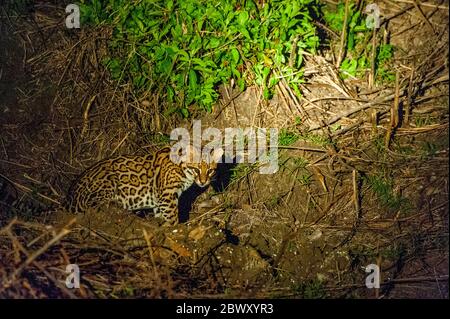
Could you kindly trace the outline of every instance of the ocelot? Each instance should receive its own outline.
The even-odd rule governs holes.
[[[218,162],[222,156],[223,150],[219,148],[213,150],[204,158],[196,162],[192,161],[192,155],[199,154],[197,149],[188,145],[186,153],[178,164],[170,159],[171,148],[164,148],[154,153],[141,156],[121,156],[101,161],[85,171],[70,187],[67,197],[67,208],[74,213],[84,212],[89,208],[93,208],[109,202],[115,202],[128,210],[138,210],[152,208],[156,210],[156,214],[163,217],[166,225],[176,225],[178,221],[178,197],[195,182],[199,187],[205,187],[209,185],[215,174]]]

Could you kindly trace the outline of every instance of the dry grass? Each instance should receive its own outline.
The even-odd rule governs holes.
[[[2,86],[15,92],[1,102],[10,109],[0,121],[0,189],[9,197],[1,195],[0,244],[0,296],[8,298],[100,298],[133,297],[162,298],[266,297],[448,298],[448,12],[438,4],[416,7],[412,1],[384,1],[380,4],[389,16],[375,40],[383,42],[383,32],[389,33],[392,43],[401,48],[393,58],[397,81],[381,85],[373,82],[373,70],[369,70],[365,78],[342,80],[335,66],[341,55],[338,50],[326,50],[326,57],[307,55],[302,98],[296,98],[282,80],[272,101],[263,101],[261,89],[252,87],[242,94],[232,87],[221,88],[221,100],[213,113],[202,117],[203,126],[226,127],[277,127],[293,133],[299,141],[280,149],[280,170],[275,175],[263,176],[243,164],[235,167],[235,174],[225,191],[204,193],[197,198],[187,222],[171,230],[158,228],[152,219],[144,219],[110,207],[82,216],[72,216],[58,207],[71,180],[85,168],[99,159],[119,154],[151,151],[165,142],[161,137],[177,125],[189,127],[190,123],[162,117],[150,92],[136,98],[128,87],[110,81],[100,62],[107,53],[108,28],[71,32],[63,28],[61,10],[51,5],[37,5],[33,20],[2,19],[1,28],[14,33],[14,40],[1,39],[2,53],[8,63],[2,74]],[[364,267],[372,262],[382,268],[382,288],[374,291],[366,289]],[[82,270],[81,289],[70,290],[64,285],[66,264],[77,263]],[[27,71],[15,73],[18,68]]]

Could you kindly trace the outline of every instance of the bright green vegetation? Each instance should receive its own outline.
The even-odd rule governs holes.
[[[233,81],[243,90],[247,86],[255,84],[263,88],[264,97],[268,99],[273,95],[275,86],[282,80],[298,96],[302,95],[298,85],[304,81],[302,72],[304,52],[315,53],[320,44],[315,21],[323,21],[339,35],[344,27],[345,3],[340,3],[335,10],[327,9],[316,0],[303,0],[299,1],[277,0],[262,2],[251,0],[185,0],[175,1],[155,0],[151,1],[105,0],[80,0],[82,25],[105,25],[112,29],[112,36],[109,40],[109,55],[103,62],[114,79],[121,83],[130,83],[135,94],[153,92],[166,116],[175,113],[187,117],[197,110],[210,111],[218,96],[218,86]],[[349,16],[347,25],[346,54],[341,64],[342,76],[363,76],[370,67],[372,47],[370,42],[372,31],[366,27],[364,10],[353,3],[349,7]],[[393,58],[394,46],[386,44],[376,47],[376,81],[392,81],[395,76],[389,69],[389,61]]]
[[[377,48],[376,65],[376,77],[377,81],[382,82],[391,82],[395,81],[395,73],[392,71],[390,71],[389,64],[393,57],[394,53],[394,46],[389,44],[382,44]]]
[[[364,7],[357,7],[355,3],[350,3],[348,8],[346,48],[346,56],[340,66],[344,78],[349,76],[358,77],[362,77],[371,67],[371,57],[373,49],[371,44],[372,30],[366,26],[366,20],[367,16],[363,12]],[[391,82],[395,80],[395,74],[389,70],[389,62],[392,58],[394,53],[394,46],[387,44],[382,44],[377,46],[375,56],[375,77],[378,82]],[[324,10],[324,18],[330,28],[340,35],[344,27],[345,15],[345,2],[340,2],[335,10]]]
[[[264,87],[264,97],[268,98],[272,95],[274,86],[283,78],[296,94],[300,94],[298,86],[302,81],[303,51],[315,52],[320,42],[313,21],[319,12],[318,0],[303,0],[299,1],[275,0],[261,4],[257,1],[219,0],[206,1],[198,0],[163,1],[94,0],[81,0],[81,10],[82,24],[107,25],[112,26],[113,34],[109,44],[111,56],[104,61],[113,78],[121,82],[132,83],[134,90],[138,92],[148,91],[157,92],[160,103],[167,103],[164,108],[167,114],[177,112],[186,117],[195,109],[211,110],[213,104],[218,97],[217,86],[233,79],[242,90],[248,85],[255,84]]]
[[[287,146],[291,145],[296,142],[300,139],[300,135],[286,129],[282,129],[279,134],[279,139],[278,137],[279,143],[279,145],[283,146]]]

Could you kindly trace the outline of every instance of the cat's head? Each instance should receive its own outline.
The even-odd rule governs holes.
[[[210,152],[205,151],[201,152],[196,148],[192,146],[188,146],[186,150],[186,155],[181,156],[181,164],[185,171],[195,182],[199,187],[205,187],[209,185],[213,179],[216,173],[217,165],[221,158],[223,154],[223,149],[221,148],[212,149]]]

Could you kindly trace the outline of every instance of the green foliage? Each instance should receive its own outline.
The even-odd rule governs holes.
[[[377,256],[377,252],[375,248],[364,244],[356,244],[349,249],[348,254],[354,264],[366,263],[368,261],[375,259]]]
[[[237,182],[243,178],[244,177],[248,175],[255,170],[256,166],[257,165],[241,164],[243,163],[236,165],[235,167],[231,169],[231,183],[233,183]]]
[[[311,133],[306,133],[301,136],[301,139],[310,143],[323,147],[325,147],[333,144],[333,142],[329,137],[322,135]]]
[[[281,202],[283,197],[277,194],[272,196],[266,201],[265,206],[266,204],[267,208],[271,210],[276,209],[277,206],[280,205]]]
[[[389,60],[393,57],[394,51],[394,46],[390,44],[383,44],[378,47],[377,58],[378,63],[382,64],[383,63]]]
[[[395,74],[392,70],[390,72],[389,63],[393,57],[394,53],[394,46],[389,44],[383,44],[378,47],[376,61],[377,66],[376,69],[376,80],[380,82],[391,82],[395,81]]]
[[[430,157],[430,158],[436,155],[436,154],[439,149],[437,145],[437,144],[430,142],[427,141],[423,143],[423,146],[422,146],[425,157]]]
[[[309,163],[308,159],[305,158],[300,156],[300,157],[293,158],[293,161],[296,168],[301,169],[305,169]]]
[[[362,77],[371,66],[371,58],[372,46],[368,42],[372,35],[372,30],[366,27],[366,17],[361,8],[358,8],[355,3],[350,3],[348,10],[348,18],[346,27],[347,31],[346,48],[347,55],[340,66],[344,78],[349,76],[358,77]],[[393,58],[394,46],[390,44],[383,44],[377,47],[377,51],[375,57],[375,64],[376,80],[379,82],[391,82],[395,80],[395,74],[389,70],[389,62]],[[334,10],[324,9],[324,18],[330,28],[337,33],[341,34],[344,28],[345,12],[345,2],[340,2]]]
[[[290,172],[289,175],[293,176],[298,183],[303,186],[309,186],[312,181],[312,175],[307,168],[309,162],[306,158],[299,156],[301,157],[288,157],[280,163],[280,167],[282,167],[286,169]],[[292,162],[292,165],[287,165],[288,162]],[[300,136],[297,138],[301,138]]]
[[[424,115],[426,116],[415,116],[414,119],[414,123],[416,127],[423,127],[432,124],[432,116],[431,118],[429,114]]]
[[[295,291],[305,299],[322,299],[327,298],[327,294],[323,281],[316,279],[307,281],[295,286],[293,290]]]
[[[311,185],[312,179],[312,175],[306,170],[302,170],[302,172],[297,178],[298,183],[303,186],[307,186]]]
[[[340,66],[340,70],[344,73],[342,73],[344,78],[345,78],[349,75],[353,76],[354,77],[360,77],[364,75],[366,68],[367,70],[369,66],[369,62],[368,59],[364,56],[362,56],[358,58],[348,58],[348,57],[344,59]]]
[[[279,134],[278,139],[278,143],[282,146],[288,146],[293,144],[299,140],[301,140],[323,147],[324,147],[333,143],[328,137],[322,135],[311,133],[307,133],[301,134],[289,129],[282,129]]]
[[[423,160],[429,159],[435,157],[441,151],[447,149],[449,144],[448,135],[446,135],[441,138],[436,140],[428,141],[430,140],[416,141],[414,145],[408,144],[401,144],[397,141],[393,146],[394,146],[393,150],[398,153],[407,156],[412,156],[416,157],[419,156]]]
[[[380,254],[383,258],[384,259],[393,260],[393,261],[397,260],[401,258],[405,255],[407,250],[405,244],[402,242],[395,242],[381,250]]]
[[[314,52],[318,46],[318,39],[312,19],[317,12],[318,4],[317,0],[290,1],[286,0],[274,0],[263,4],[253,0],[215,0],[211,1],[191,0],[169,1],[81,0],[81,8],[82,23],[95,25],[106,24],[113,28],[113,35],[109,45],[111,54],[104,62],[110,71],[113,78],[121,82],[131,83],[136,91],[153,90],[166,104],[166,113],[177,112],[187,117],[195,105],[208,112],[218,97],[217,86],[233,79],[242,90],[253,83],[263,86],[265,98],[270,98],[272,90],[282,75],[295,92],[299,95],[298,85],[302,80],[302,73],[297,71],[303,66],[302,51]],[[296,59],[292,68],[286,66],[292,50],[296,41]]]
[[[364,32],[370,31],[366,26],[365,21],[365,17],[357,7],[355,3],[350,3],[348,10],[347,27],[348,28],[347,35],[347,50],[351,51],[355,49],[356,45],[360,42],[363,37]],[[332,30],[338,33],[342,32],[344,26],[345,14],[345,2],[340,2],[335,11],[324,9],[324,18],[327,23]]]
[[[293,132],[286,129],[282,129],[279,134],[278,140],[279,145],[283,146],[287,146],[291,145],[300,139],[300,136]]]
[[[372,190],[380,201],[382,205],[392,211],[397,211],[408,212],[411,208],[411,204],[408,199],[398,195],[394,194],[392,181],[390,181],[380,176],[376,175],[369,175],[364,178]]]
[[[345,27],[347,30],[347,46],[346,48],[348,55],[342,62],[340,67],[344,77],[350,76],[360,76],[364,74],[364,70],[371,66],[367,57],[368,56],[355,54],[357,50],[365,40],[366,34],[371,32],[365,25],[365,18],[364,16],[354,3],[350,3],[348,9],[348,15],[347,24]],[[341,2],[338,5],[335,11],[329,10],[325,10],[324,15],[325,20],[332,30],[339,34],[341,33],[344,28],[345,12],[345,3]]]
[[[300,174],[298,174],[296,180],[301,184],[299,185],[307,186],[311,184],[312,180],[312,175],[307,169],[308,164],[309,166],[309,162],[306,158],[302,157],[295,157],[297,158],[293,158],[293,162],[296,169],[300,170]]]

